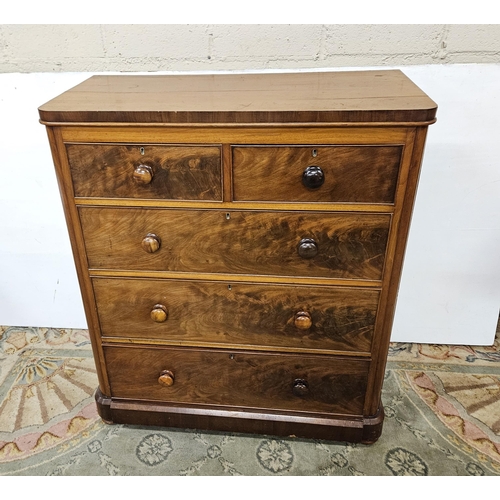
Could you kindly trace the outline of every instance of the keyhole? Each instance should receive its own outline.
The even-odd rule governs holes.
[[[317,149],[313,149],[312,152],[312,157],[317,157],[318,152]]]
[[[232,290],[232,286],[230,285],[228,285],[228,290],[231,291]]]
[[[140,147],[140,154],[143,155],[145,154],[145,149],[144,147]]]
[[[230,217],[230,213],[226,213],[226,220],[230,220],[231,216]]]

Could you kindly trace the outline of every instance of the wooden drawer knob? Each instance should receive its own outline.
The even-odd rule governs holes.
[[[164,305],[160,304],[156,304],[151,311],[150,315],[152,320],[158,323],[161,323],[167,320],[168,316],[168,311],[166,307]]]
[[[297,328],[302,330],[306,330],[312,327],[312,320],[311,316],[308,312],[302,311],[300,311],[295,314],[294,323]]]
[[[153,170],[150,166],[141,164],[134,168],[133,178],[138,185],[146,185],[150,184],[153,178]]]
[[[173,372],[169,370],[163,370],[160,374],[158,381],[159,384],[166,387],[169,387],[173,385],[175,380],[175,377]]]
[[[153,233],[148,233],[144,238],[141,243],[143,250],[149,253],[153,253],[159,250],[161,245],[161,241],[160,237]]]
[[[310,259],[316,256],[318,252],[318,246],[314,239],[308,238],[304,238],[300,240],[298,247],[298,252],[299,256],[305,259]]]
[[[308,166],[304,171],[302,177],[302,182],[305,187],[311,189],[316,189],[322,186],[325,180],[324,171],[318,166]]]
[[[308,383],[306,380],[302,379],[296,379],[293,384],[292,390],[293,394],[297,396],[302,397],[306,396],[309,392],[309,388]]]

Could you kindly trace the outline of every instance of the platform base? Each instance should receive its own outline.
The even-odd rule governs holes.
[[[381,436],[384,415],[382,406],[375,416],[365,418],[336,418],[264,411],[258,412],[216,408],[179,406],[167,404],[125,400],[104,396],[98,388],[95,397],[99,414],[106,423],[167,427],[239,433],[282,436],[333,441],[372,444]]]

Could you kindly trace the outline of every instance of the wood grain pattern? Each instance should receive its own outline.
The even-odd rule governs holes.
[[[202,349],[120,347],[104,346],[104,350],[113,397],[166,402],[178,404],[231,406],[235,408],[267,408],[305,412],[358,415],[362,414],[369,362],[363,360],[317,356],[293,355],[276,355],[238,351],[232,352]],[[309,392],[305,397],[298,397],[292,393],[294,381],[298,378],[308,380]],[[158,378],[163,370],[175,372],[175,383],[167,388],[158,384]]]
[[[168,210],[79,207],[90,268],[254,274],[315,277],[381,279],[390,221],[389,214],[341,214],[317,212],[289,212]],[[314,238],[319,249],[315,258],[303,259],[298,255],[297,246],[303,237]],[[156,253],[146,253],[141,248],[142,238],[152,232],[158,235],[163,243]]]
[[[250,75],[97,76],[38,108],[42,123],[50,124],[48,131],[84,301],[99,376],[98,409],[105,421],[143,425],[161,425],[233,432],[248,432],[372,443],[380,436],[384,416],[380,396],[404,253],[427,127],[435,120],[436,104],[398,70]],[[309,166],[309,174],[303,182],[302,173]]]
[[[103,337],[114,337],[169,340],[181,344],[186,342],[195,343],[235,344],[243,346],[266,346],[269,350],[287,347],[299,349],[309,348],[313,349],[364,352],[370,351],[379,297],[379,290],[331,287],[263,285],[259,284],[162,280],[118,279],[94,278],[93,283]],[[159,302],[168,308],[168,320],[160,324],[154,322],[149,317],[152,307]],[[295,325],[295,314],[305,310],[310,316],[313,325],[305,331]]]
[[[117,145],[91,144],[70,144],[66,146],[73,182],[75,197],[94,197],[193,200],[207,200],[222,201],[221,149],[217,146]],[[141,165],[149,166],[153,173],[151,182],[139,183],[136,179],[136,168]]]
[[[370,444],[378,440],[382,430],[383,410],[371,417],[358,417],[350,415],[310,415],[306,413],[286,412],[278,412],[267,410],[236,409],[204,406],[178,405],[157,402],[153,403],[106,397],[97,389],[95,398],[99,415],[106,423],[127,424],[149,426],[217,431],[229,433],[252,433],[260,435],[270,435],[345,442],[359,442]]]
[[[401,156],[402,147],[394,146],[325,146],[314,145],[305,147],[275,146],[264,147],[236,146],[232,148],[233,156],[233,179],[234,201],[266,201],[321,202],[393,203]],[[305,169],[311,165],[320,167],[324,173],[325,183],[317,189],[307,189],[302,182],[302,175]]]
[[[407,163],[406,174],[399,187],[397,195],[399,199],[394,217],[395,230],[392,232],[390,244],[390,255],[385,272],[383,289],[381,296],[381,315],[380,328],[373,346],[373,364],[370,371],[370,382],[367,394],[365,412],[372,412],[380,405],[382,389],[396,303],[409,230],[418,183],[427,132],[427,127],[420,127],[414,130],[414,139],[405,159]]]
[[[110,391],[99,332],[99,321],[95,307],[93,291],[87,268],[87,260],[85,250],[83,234],[79,222],[78,210],[73,201],[72,185],[60,128],[47,127],[47,131],[59,189],[65,217],[81,294],[93,352],[100,389],[108,395]]]
[[[301,124],[254,124],[245,126],[237,125],[232,126],[224,125],[189,126],[175,125],[162,127],[149,124],[119,126],[111,124],[98,124],[62,125],[58,127],[66,143],[94,143],[159,144],[222,144],[228,146],[232,144],[266,145],[286,144],[295,145],[300,144],[323,145],[394,145],[407,143],[408,130],[407,126],[388,126],[380,127],[356,124],[347,127],[338,125],[312,123],[307,125]]]
[[[178,279],[182,280],[191,279],[195,279],[200,281],[229,282],[234,281],[252,283],[257,282],[261,283],[321,286],[344,286],[378,289],[382,286],[380,280],[325,278],[318,278],[291,276],[274,276],[243,274],[192,273],[167,271],[146,271],[98,269],[89,269],[87,274],[91,277],[135,278],[156,279]]]
[[[94,76],[39,108],[40,118],[45,121],[60,122],[208,123],[373,122],[429,121],[435,117],[437,105],[399,70],[375,71],[256,74],[201,75],[152,75],[148,76],[118,75]]]

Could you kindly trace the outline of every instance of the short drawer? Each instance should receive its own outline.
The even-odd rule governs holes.
[[[130,198],[151,199],[222,201],[221,150],[219,146],[137,145],[95,144],[68,144],[66,148],[76,197]]]
[[[89,266],[96,269],[111,269],[268,275],[381,280],[391,217],[389,214],[332,213],[328,212],[282,212],[152,209],[80,207],[79,211],[84,234]]]
[[[285,410],[350,415],[362,415],[370,361],[322,356],[288,355],[202,349],[174,348],[147,348],[131,346],[104,346],[104,352],[112,397],[138,400],[157,401],[175,404],[191,404],[261,409]]]
[[[312,202],[392,204],[394,200],[403,146],[233,146],[232,151],[233,177],[233,199],[239,201],[268,201],[300,203]]]
[[[379,290],[341,287],[279,285],[196,281],[94,278],[93,283],[102,335],[106,337],[117,337],[144,340],[162,340],[172,342],[199,344],[231,344],[247,347],[284,348],[370,352],[379,297]]]

